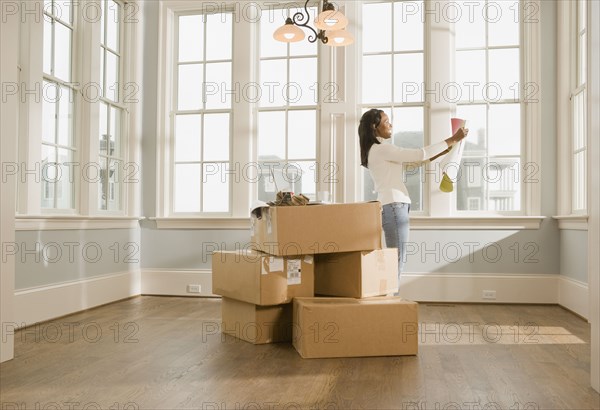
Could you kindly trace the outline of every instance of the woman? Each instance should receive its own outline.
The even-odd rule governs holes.
[[[379,200],[383,207],[383,227],[387,247],[398,248],[398,277],[399,281],[404,263],[409,232],[409,213],[411,200],[404,182],[404,165],[408,163],[421,163],[427,160],[432,160],[448,152],[450,147],[466,137],[468,129],[461,128],[451,137],[441,142],[419,149],[404,149],[391,144],[381,144],[381,140],[386,140],[392,138],[392,126],[387,115],[380,109],[371,109],[363,114],[358,130],[360,143],[361,157],[361,165],[369,169]]]

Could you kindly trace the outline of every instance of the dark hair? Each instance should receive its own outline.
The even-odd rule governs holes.
[[[381,115],[384,111],[377,109],[371,109],[362,115],[358,129],[361,157],[361,165],[368,169],[368,158],[369,152],[373,144],[380,144],[376,136],[376,128],[380,125],[381,119]]]

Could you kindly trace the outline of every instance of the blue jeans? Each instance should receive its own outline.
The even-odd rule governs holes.
[[[409,218],[410,204],[395,202],[396,203],[387,204],[382,207],[382,221],[386,244],[387,248],[398,248],[398,281],[399,281],[406,257],[406,244],[409,238]]]

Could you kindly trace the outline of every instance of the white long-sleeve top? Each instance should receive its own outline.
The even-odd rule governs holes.
[[[375,189],[378,194],[378,200],[383,205],[395,202],[411,203],[407,189],[404,183],[404,167],[408,164],[418,164],[433,157],[448,148],[447,142],[443,141],[420,149],[409,149],[401,148],[392,144],[385,143],[379,144],[373,144],[368,155],[368,169],[373,180]]]

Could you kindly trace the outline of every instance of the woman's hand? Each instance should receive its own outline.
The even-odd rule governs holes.
[[[463,139],[468,135],[469,131],[467,128],[460,127],[457,131],[451,138],[455,144],[456,143],[457,143]]]
[[[469,131],[467,128],[462,128],[461,126],[453,136],[445,140],[446,144],[447,143],[448,147],[450,147],[459,142],[467,136]]]

